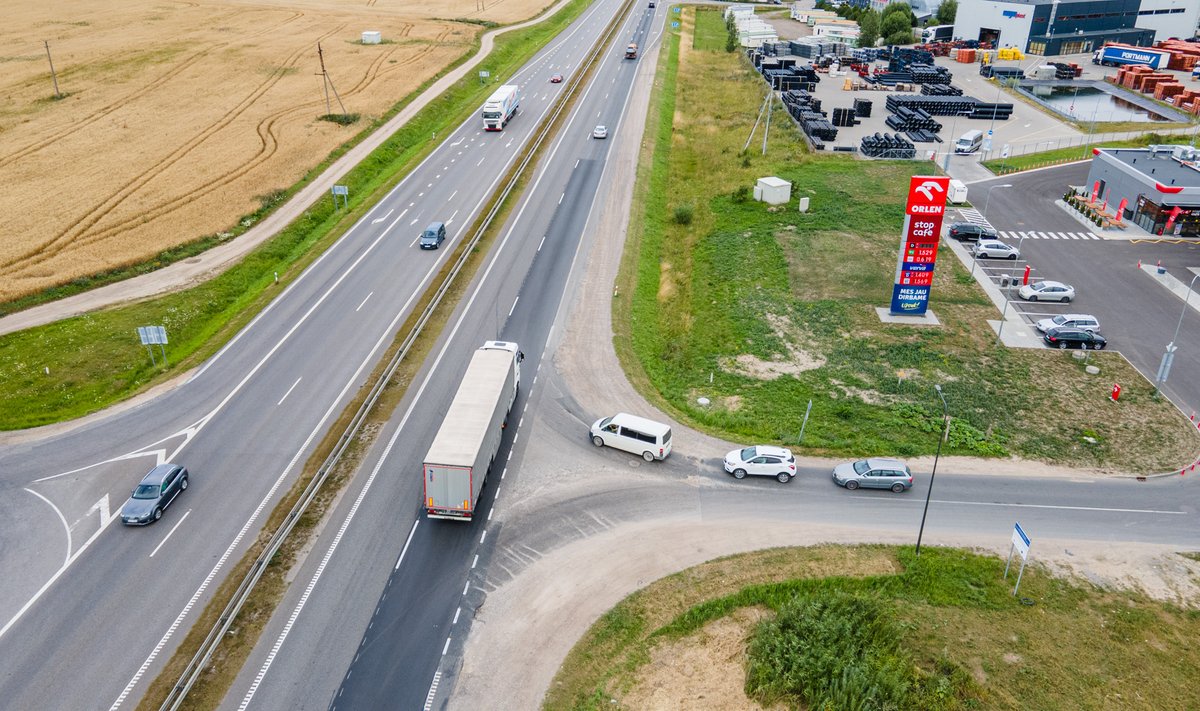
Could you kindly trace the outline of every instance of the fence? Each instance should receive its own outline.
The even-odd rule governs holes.
[[[1082,148],[1099,143],[1137,138],[1148,133],[1156,133],[1163,135],[1181,136],[1193,140],[1198,132],[1194,126],[1185,128],[1157,131],[1150,130],[1144,131],[1085,134],[1070,137],[1053,139],[1021,144],[1008,144],[1008,156],[1001,156],[1004,146],[993,143],[993,149],[980,153],[980,161],[1001,160],[1006,157],[1013,158],[1024,155],[1074,147]],[[1065,162],[1079,158],[1064,158],[1057,162]]]

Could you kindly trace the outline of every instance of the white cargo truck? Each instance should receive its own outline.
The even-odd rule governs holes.
[[[485,131],[501,131],[516,112],[519,105],[519,87],[515,85],[503,85],[496,90],[485,103],[482,112]]]
[[[500,445],[509,412],[519,389],[522,354],[515,342],[489,341],[475,351],[423,463],[424,489],[424,505],[428,517],[469,521],[473,516],[479,495]]]

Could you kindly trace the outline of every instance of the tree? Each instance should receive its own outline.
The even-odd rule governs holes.
[[[727,19],[727,38],[725,50],[730,53],[737,51],[738,45],[738,35],[736,25],[734,21],[734,17],[731,13]]]
[[[941,25],[952,25],[955,21],[958,3],[957,0],[943,0],[939,6],[936,15],[937,22]]]
[[[896,15],[904,17],[909,28],[916,26],[915,16],[909,4],[904,2],[895,2],[885,6],[881,14],[881,24],[886,30],[888,19]],[[890,34],[885,31],[885,34]]]
[[[880,22],[878,13],[872,10],[867,10],[859,21],[860,32],[859,43],[859,47],[874,47],[880,36]]]
[[[895,43],[891,37],[906,34],[911,38],[912,34],[912,26],[910,22],[908,14],[901,12],[894,12],[889,14],[885,11],[881,19],[880,27],[882,35],[888,38],[889,43]],[[907,40],[911,44],[911,39]]]
[[[895,32],[886,36],[886,43],[890,45],[906,45],[915,43],[915,38],[911,28]]]

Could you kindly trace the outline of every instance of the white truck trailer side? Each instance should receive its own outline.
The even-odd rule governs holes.
[[[424,460],[424,504],[428,517],[469,521],[472,517],[482,488],[499,447],[508,415],[519,389],[521,352],[515,342],[488,341],[475,351],[449,408]]]
[[[519,105],[519,87],[515,85],[502,85],[493,93],[485,103],[482,112],[485,131],[501,131],[516,112]]]

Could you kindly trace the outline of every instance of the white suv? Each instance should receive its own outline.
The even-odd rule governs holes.
[[[1036,322],[1036,327],[1040,332],[1045,333],[1053,328],[1066,327],[1078,329],[1097,334],[1100,330],[1100,325],[1096,317],[1088,314],[1062,314],[1050,318],[1042,319]]]
[[[747,474],[773,477],[782,483],[787,483],[797,474],[794,456],[790,450],[773,446],[757,445],[729,452],[724,459],[724,470],[738,479],[743,479]]]

